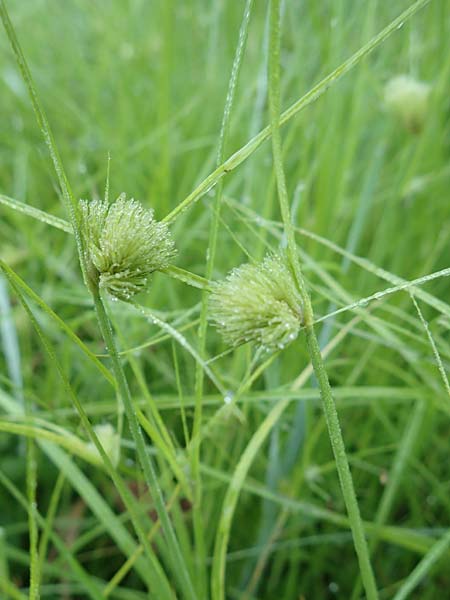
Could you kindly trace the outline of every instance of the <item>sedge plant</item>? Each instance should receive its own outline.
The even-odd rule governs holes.
[[[385,494],[365,499],[370,506],[382,497],[371,521],[362,522],[335,401],[370,406],[371,399],[385,399],[401,409],[416,381],[434,393],[437,387],[424,362],[415,361],[401,335],[424,350],[417,326],[424,328],[447,393],[446,365],[448,345],[427,320],[430,310],[448,319],[448,305],[419,286],[448,276],[449,270],[440,265],[432,270],[442,238],[427,259],[427,275],[401,278],[329,240],[295,225],[294,214],[308,215],[296,190],[292,204],[288,191],[291,180],[284,170],[298,130],[291,131],[282,145],[280,127],[309,106],[395,32],[428,1],[419,0],[322,79],[288,109],[281,113],[280,48],[281,44],[280,1],[269,1],[267,79],[257,86],[260,100],[267,86],[270,124],[227,158],[231,116],[240,113],[235,103],[238,76],[247,54],[246,41],[261,8],[250,0],[245,3],[227,94],[216,156],[204,165],[193,190],[167,214],[171,188],[169,142],[161,152],[163,165],[156,187],[165,197],[150,196],[141,203],[122,194],[116,199],[77,200],[70,185],[47,119],[4,4],[0,1],[1,15],[54,165],[70,222],[7,196],[0,196],[1,204],[75,237],[80,267],[92,302],[79,319],[85,324],[94,312],[112,368],[111,372],[61,318],[2,260],[0,267],[39,338],[67,397],[89,438],[51,426],[60,412],[42,411],[27,400],[22,413],[0,395],[7,416],[0,430],[28,437],[26,481],[27,500],[2,473],[0,484],[28,510],[30,543],[30,598],[39,598],[42,577],[53,572],[44,559],[50,539],[73,571],[73,582],[91,597],[141,597],[140,592],[128,590],[125,578],[135,570],[152,598],[240,598],[235,575],[252,557],[278,555],[264,575],[269,595],[282,577],[285,598],[298,597],[298,565],[303,551],[290,554],[288,543],[276,541],[277,532],[260,547],[232,552],[256,532],[232,521],[241,491],[277,506],[292,520],[299,547],[308,544],[307,519],[352,531],[315,536],[320,540],[340,540],[356,549],[360,577],[368,599],[379,597],[370,561],[381,541],[423,556],[408,578],[393,585],[398,598],[406,597],[448,553],[448,533],[436,542],[437,531],[423,533],[385,524],[402,489],[416,438],[430,431],[424,402],[413,393],[416,411],[403,437],[399,436],[401,417],[389,421],[380,405],[373,411],[399,445]],[[109,400],[82,404],[65,371],[64,361],[31,307],[39,307],[51,324],[80,349],[119,400],[118,412],[124,409],[131,436],[121,447],[136,452],[137,462],[120,460],[122,426],[90,423],[98,415],[110,419],[114,404]],[[291,479],[270,488],[270,470],[279,461],[277,443],[291,422],[280,420],[292,402],[317,402],[320,398],[335,462],[320,464],[329,449],[318,447],[324,420],[319,417],[308,432],[306,453],[293,468]],[[424,149],[429,117],[430,87],[418,78],[402,76],[389,80],[380,103],[380,117],[415,134],[403,137]],[[224,190],[224,177],[252,156],[257,169],[266,164],[256,150],[269,138],[272,145],[273,177],[256,210],[248,198],[235,198],[237,186]],[[401,359],[411,364],[412,374],[395,371],[406,383],[404,388],[352,388],[373,355],[377,343],[400,349]],[[63,477],[81,495],[99,523],[90,531],[83,531],[70,550],[54,531],[58,502],[65,499]],[[381,278],[393,287],[354,297],[309,254],[308,243],[316,244],[320,252],[341,255],[368,276]],[[127,558],[102,590],[100,577],[90,575],[75,555],[105,532]],[[324,358],[344,340],[357,347],[351,333],[369,340],[347,382],[330,385]],[[41,449],[61,471],[45,522],[36,505],[39,495],[36,453]],[[320,477],[336,468],[347,515],[300,498],[299,480],[329,501],[333,493],[320,484]],[[76,458],[105,472],[117,490],[126,512],[119,518],[75,462]],[[210,208],[211,222],[203,277],[171,264],[176,255],[184,267],[199,268],[184,250],[204,224]],[[161,123],[154,136],[164,131],[172,108],[164,99],[169,90],[171,57],[169,52],[160,57],[166,69],[158,85]],[[144,318],[159,333],[148,341],[130,348],[121,322],[137,324]],[[221,280],[218,262],[226,234],[248,256],[243,265],[230,254],[232,270]],[[156,511],[149,516],[128,488],[125,477],[132,475],[145,483]],[[171,303],[181,282],[202,291],[201,302],[187,310],[183,292],[171,311]],[[375,470],[368,457],[379,448],[363,448],[351,456],[352,469]],[[266,458],[263,446],[273,431],[265,485],[247,477],[256,460],[264,478]],[[210,358],[208,320],[224,339],[226,351]],[[321,349],[315,331],[325,321],[341,330]],[[142,365],[150,354],[149,363],[163,374],[150,394]],[[211,8],[210,49],[216,45],[221,12],[219,3]],[[0,583],[5,593],[22,597],[8,581],[7,560],[1,559]],[[165,304],[161,310],[140,305],[137,295],[148,291]],[[329,312],[316,318],[312,307],[322,295]],[[152,350],[155,345],[171,339],[170,358]],[[171,28],[171,2],[164,5],[164,37]],[[370,309],[380,307],[396,322],[382,322]],[[387,307],[386,299],[407,290],[399,306]],[[172,424],[180,414],[184,444],[180,444]],[[249,239],[257,239],[266,256],[253,256]],[[272,218],[276,186],[282,222]],[[309,191],[315,181],[313,160],[304,187]],[[343,49],[339,32],[332,35],[331,49]],[[138,539],[136,544],[122,520],[129,517]],[[352,310],[358,315],[343,327],[340,317]],[[304,569],[305,580],[317,581],[317,569]],[[444,484],[434,483],[442,501],[446,503]],[[185,212],[195,206],[193,221],[187,226]],[[419,319],[407,315],[406,302],[416,309]],[[184,159],[182,146],[174,154],[174,164]],[[160,381],[174,385],[176,394],[161,388]],[[251,583],[263,582],[259,565]],[[353,597],[360,596],[359,578],[355,578]],[[292,83],[292,71],[286,67],[284,83]],[[305,386],[314,372],[318,388]],[[125,43],[118,50],[125,56],[133,52]],[[346,361],[349,351],[345,348],[335,362]],[[229,214],[236,215],[237,228],[228,225]],[[410,164],[418,164],[423,153],[416,151]],[[335,13],[342,19],[345,3],[339,3]],[[288,385],[280,385],[286,372],[293,376]],[[379,453],[391,451],[393,444],[380,445]],[[309,171],[301,157],[298,174]],[[341,207],[329,211],[344,219]],[[221,369],[224,356],[232,368]],[[345,197],[340,179],[339,203]],[[202,234],[197,245],[205,255]],[[130,142],[130,155],[140,150]],[[130,173],[139,164],[130,160]],[[281,241],[282,251],[270,244]],[[216,501],[225,485],[223,501]],[[11,552],[3,536],[0,544]],[[423,315],[416,298],[425,304]],[[252,39],[247,55],[255,51]],[[211,62],[204,77],[211,77]],[[373,536],[368,550],[366,535]]]

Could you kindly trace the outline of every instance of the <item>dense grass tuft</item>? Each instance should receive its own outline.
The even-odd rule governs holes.
[[[277,30],[278,2],[118,1],[105,2],[0,1],[4,32],[0,39],[1,120],[0,167],[0,598],[231,599],[444,598],[449,588],[450,526],[448,435],[450,412],[450,279],[450,106],[448,101],[450,12],[443,0],[281,2],[281,29]],[[142,201],[102,201],[106,179],[110,199],[123,192]]]

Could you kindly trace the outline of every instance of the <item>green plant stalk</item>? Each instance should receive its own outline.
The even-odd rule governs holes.
[[[346,506],[351,528],[356,552],[358,557],[361,575],[368,600],[374,600],[378,599],[378,594],[372,568],[366,539],[360,513],[341,430],[338,415],[317,339],[313,326],[309,326],[306,330],[306,337],[311,360],[321,395],[323,408],[327,424],[331,444],[333,451],[342,492]]]
[[[432,0],[418,0],[408,8],[350,57],[314,86],[303,96],[295,102],[280,115],[279,122],[282,125],[319,98],[335,83],[357,65],[364,58],[373,51],[396,31],[410,18],[417,12],[427,5]],[[272,128],[269,124],[218,167],[209,175],[177,206],[164,218],[163,222],[169,223],[173,221],[181,214],[188,209],[216,185],[221,178],[236,168],[255,152],[260,145],[272,135]]]
[[[137,454],[144,472],[144,476],[153,500],[172,559],[173,572],[179,579],[184,596],[191,600],[196,600],[196,595],[170,519],[165,505],[152,460],[147,452],[144,439],[132,401],[128,385],[118,353],[111,325],[98,289],[94,287],[91,291],[93,295],[95,309],[101,332],[111,358],[113,370],[117,383],[120,396],[121,396],[131,433],[136,445]]]
[[[419,437],[420,431],[423,424],[426,408],[426,403],[420,398],[416,404],[409,421],[393,463],[389,476],[388,483],[380,500],[374,520],[374,524],[380,526],[384,525],[391,511],[404,475],[404,472],[408,462],[414,455],[414,448]],[[372,557],[374,555],[379,544],[379,539],[375,534],[371,539],[369,545],[369,550]],[[355,600],[360,597],[361,585],[359,577],[355,584],[351,600]]]
[[[150,419],[136,405],[136,412],[140,425],[147,434],[163,458],[167,460],[175,476],[181,484],[184,492],[189,500],[192,500],[192,491],[186,474],[181,467],[176,455],[176,450],[171,436],[161,416],[157,405],[152,395],[148,389],[144,376],[136,359],[131,352],[128,356],[128,363],[132,370],[136,380],[146,401],[146,405],[150,413]],[[111,321],[115,331],[119,338],[119,343],[124,341],[116,322],[113,320]],[[123,412],[122,402],[120,409]]]
[[[68,394],[77,410],[82,423],[100,454],[106,469],[123,500],[138,535],[147,552],[151,567],[148,574],[148,583],[161,586],[159,591],[164,590],[164,598],[170,598],[170,588],[161,566],[153,550],[147,540],[146,533],[135,508],[136,502],[119,474],[114,468],[98,439],[81,404],[72,389],[57,358],[54,350],[38,323],[9,270],[2,267],[4,272],[30,319],[48,355],[55,365]],[[59,436],[49,431],[41,430],[40,438],[55,441],[61,445],[65,445]],[[19,430],[16,424],[15,428],[18,433],[26,434],[27,426],[22,426]],[[10,429],[14,424],[8,424]],[[71,451],[77,448],[71,447]]]
[[[6,596],[15,600],[24,600],[28,597],[22,593],[16,588],[15,584],[4,578],[0,577],[0,588],[8,595]]]
[[[9,566],[7,552],[7,547],[6,536],[4,528],[0,526],[0,582],[4,581],[9,580]]]
[[[277,423],[288,406],[290,402],[289,398],[284,397],[274,405],[254,434],[241,456],[230,478],[225,480],[229,483],[223,503],[215,540],[211,583],[213,600],[223,600],[225,596],[225,576],[227,547],[231,529],[231,525],[238,499],[249,470],[270,432]],[[355,318],[342,328],[336,336],[332,339],[324,350],[326,356],[335,349],[359,320],[359,316]],[[308,380],[312,373],[311,365],[308,365],[290,387],[291,391],[295,391]],[[327,518],[329,512],[322,509],[316,515],[320,518]],[[342,523],[348,526],[346,517],[340,517]],[[274,500],[275,495],[264,497]],[[302,503],[303,509],[306,503]]]
[[[50,536],[50,532],[52,531],[58,506],[65,481],[65,477],[64,473],[60,472],[57,479],[52,492],[46,514],[44,527],[40,537],[39,550],[39,567],[42,572],[47,555],[48,544]]]
[[[103,598],[107,598],[112,593],[122,580],[131,570],[137,559],[141,556],[144,551],[144,547],[141,543],[121,566],[103,589],[102,594]],[[160,529],[160,521],[158,520],[153,525],[148,534],[148,541],[151,542]],[[181,488],[178,484],[170,498],[167,507],[168,511],[172,507],[174,503],[178,498]]]
[[[50,531],[50,536],[53,543],[60,554],[71,568],[74,574],[88,595],[93,600],[102,600],[101,591],[96,580],[91,574],[87,573],[83,567],[73,555],[67,545],[55,531]],[[27,508],[27,502],[25,498],[14,483],[0,470],[0,483],[11,495],[16,501],[20,505],[26,510]],[[45,528],[45,520],[36,509],[36,519],[41,529]],[[20,595],[19,598],[23,599],[25,596]]]
[[[438,562],[447,551],[450,545],[450,530],[448,530],[446,534],[430,548],[429,552],[427,553],[405,580],[402,586],[392,600],[406,600],[414,590],[427,575],[429,572]]]
[[[100,328],[111,357],[119,391],[122,397],[132,433],[147,482],[150,486],[155,502],[155,506],[160,517],[163,530],[173,559],[174,571],[179,577],[186,598],[196,599],[191,581],[169,518],[167,514],[155,473],[145,448],[144,439],[133,408],[129,390],[116,348],[111,326],[97,288],[90,284],[89,280],[82,239],[80,233],[78,208],[61,160],[44,110],[39,99],[27,64],[5,6],[4,0],[0,0],[0,14],[13,51],[31,100],[37,121],[49,150],[50,154],[61,188],[66,207],[68,212],[76,241],[81,270],[86,284],[93,297]]]
[[[361,575],[368,600],[375,600],[379,597],[373,573],[366,539],[341,431],[339,420],[328,377],[314,329],[314,317],[311,302],[303,278],[297,251],[294,229],[291,219],[285,176],[282,161],[282,151],[280,129],[280,37],[280,0],[271,0],[269,47],[269,100],[271,123],[273,157],[281,212],[287,239],[287,255],[301,293],[303,302],[305,332],[309,354],[321,395],[323,407],[341,487],[351,526],[354,543],[359,562]]]
[[[29,69],[12,24],[9,17],[4,0],[0,0],[0,15],[18,66],[29,94],[37,122],[49,151],[50,155],[61,189],[64,201],[73,229],[80,258],[80,263],[84,278],[85,276],[85,265],[82,259],[83,251],[83,245],[78,225],[79,219],[76,201],[67,178],[54,138],[44,110],[41,104]]]
[[[36,502],[37,470],[35,440],[30,436],[27,440],[26,481],[28,508],[29,538],[30,570],[29,595],[29,600],[39,600],[40,596],[40,575],[41,571],[40,566],[38,550],[38,530],[36,518],[36,514],[37,506]],[[26,400],[27,423],[29,422],[31,410],[30,401]]]
[[[439,312],[450,318],[450,309],[449,305],[417,286],[436,278],[450,275],[450,268],[444,269],[423,277],[409,281],[402,278],[391,272],[379,267],[369,260],[346,250],[333,242],[317,234],[297,226],[294,226],[294,231],[302,236],[312,240],[338,254],[344,257],[352,263],[357,265],[375,276],[392,284],[394,287],[361,299],[357,302],[346,306],[343,310],[349,310],[361,306],[361,302],[365,305],[372,300],[378,299],[390,293],[411,288],[413,295],[434,308]],[[237,206],[236,203],[232,203],[235,208],[237,208],[246,215],[250,215],[254,218],[256,213],[242,206]],[[277,221],[269,221],[270,225],[275,228],[280,228],[281,226]],[[333,315],[327,315],[327,316],[316,319],[315,323],[322,322]]]
[[[235,96],[236,86],[245,47],[253,0],[246,0],[243,17],[240,28],[238,42],[233,62],[227,93],[220,131],[216,162],[217,167],[224,161],[225,148],[229,130],[231,113]],[[206,595],[206,587],[205,572],[203,568],[206,556],[205,539],[203,523],[204,519],[202,512],[202,491],[200,467],[200,450],[201,446],[200,442],[191,446],[191,455],[192,473],[195,484],[194,492],[195,498],[193,509],[193,515],[197,576],[202,597]],[[223,180],[221,179],[217,186],[213,205],[206,264],[206,280],[211,280],[215,262],[222,200]],[[202,422],[202,405],[204,385],[204,371],[202,365],[197,361],[195,376],[195,395],[196,399],[192,435],[192,439],[199,439]],[[206,346],[208,299],[208,293],[206,289],[202,294],[199,333],[199,353],[202,358],[204,354]]]

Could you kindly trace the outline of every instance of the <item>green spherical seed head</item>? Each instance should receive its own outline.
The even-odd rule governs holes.
[[[120,436],[111,425],[107,423],[94,426],[94,430],[105,452],[111,461],[114,467],[117,467],[120,459]],[[87,448],[94,458],[101,464],[101,456],[97,448],[93,442],[88,442]]]
[[[419,133],[422,129],[425,123],[427,115],[431,88],[428,84],[417,80],[410,76],[406,75],[399,75],[388,81],[384,90],[384,101],[387,108],[396,118],[400,119],[406,129],[414,133]]]
[[[245,264],[231,271],[225,281],[213,283],[209,304],[209,317],[223,336],[226,343],[235,346],[248,342],[253,342],[260,348],[270,351],[283,348],[297,337],[303,319],[302,302],[290,270],[283,255],[268,255],[261,264]]]
[[[153,210],[144,208],[141,204],[133,199],[127,200],[125,194],[121,194],[117,200],[111,204],[102,200],[80,201],[81,227],[86,259],[89,274],[101,288],[108,292],[113,298],[128,300],[146,287],[150,276],[155,271],[165,269],[170,263],[176,253],[174,244],[167,226],[153,219]]]

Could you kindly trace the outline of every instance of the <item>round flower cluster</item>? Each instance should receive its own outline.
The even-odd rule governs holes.
[[[176,253],[175,246],[167,226],[153,219],[153,210],[144,208],[139,202],[133,199],[127,200],[125,194],[121,194],[117,200],[110,204],[105,200],[80,201],[81,229],[89,277],[114,298],[128,300],[146,287],[151,273],[167,268]]]
[[[422,129],[425,122],[428,109],[429,97],[431,89],[428,84],[417,80],[410,76],[406,75],[399,75],[388,81],[384,90],[384,99],[387,109],[396,117],[400,119],[405,128],[414,133],[419,133]]]
[[[267,255],[261,264],[245,264],[232,270],[224,281],[213,283],[209,303],[209,317],[223,336],[226,343],[235,346],[248,342],[253,342],[261,349],[270,351],[283,348],[297,336],[303,320],[302,301],[291,272],[283,255]]]
[[[120,437],[111,424],[106,423],[94,426],[94,430],[105,452],[111,461],[114,467],[117,467],[120,459]],[[97,448],[92,441],[87,443],[87,448],[97,462],[101,462],[101,457]]]

